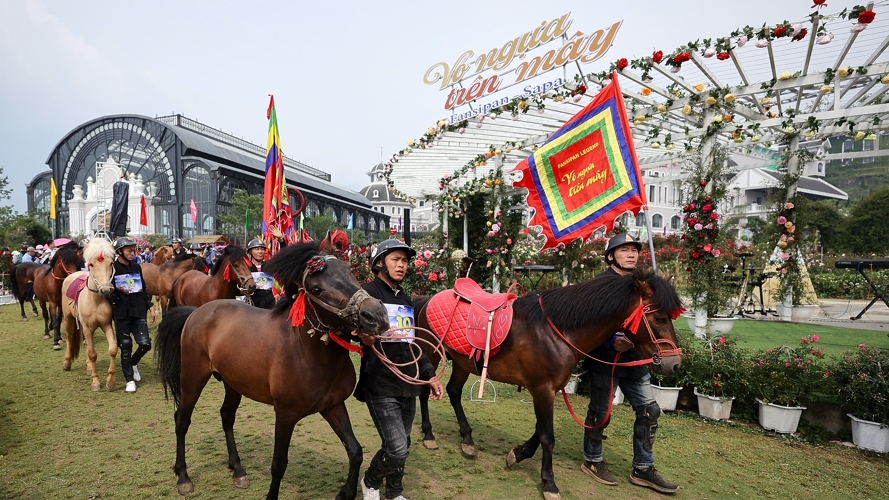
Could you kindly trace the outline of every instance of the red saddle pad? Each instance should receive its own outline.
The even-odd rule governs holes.
[[[66,297],[72,300],[76,301],[81,291],[85,288],[87,281],[88,275],[84,274],[84,275],[78,277],[74,280],[66,291]]]
[[[454,290],[446,290],[435,295],[430,301],[427,307],[427,319],[433,331],[442,339],[445,344],[461,354],[479,359],[485,347],[489,315],[493,313],[491,341],[491,356],[496,355],[511,326],[512,314],[511,304],[516,298],[512,295],[502,302],[502,306],[491,311],[458,295]]]

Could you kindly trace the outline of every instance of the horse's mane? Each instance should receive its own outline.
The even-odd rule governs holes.
[[[283,286],[285,294],[277,303],[275,310],[275,314],[283,313],[289,310],[293,303],[294,297],[299,291],[298,282],[301,278],[307,262],[312,258],[320,254],[318,245],[312,241],[288,246],[279,251],[271,260],[263,264],[263,272],[271,274]]]
[[[546,323],[546,315],[561,328],[577,328],[607,321],[627,312],[631,304],[638,301],[639,295],[636,280],[643,281],[653,288],[652,306],[670,313],[681,308],[681,302],[675,291],[666,280],[649,271],[637,270],[627,275],[601,275],[575,286],[549,289],[517,299],[514,304],[515,309],[522,312],[530,321]],[[546,313],[542,311],[538,302],[538,296],[542,298]]]
[[[185,253],[184,252],[174,256],[171,260],[173,262],[179,262],[187,260],[193,259],[194,255],[195,254],[191,254]]]
[[[91,263],[95,262],[100,254],[111,261],[115,260],[115,253],[110,242],[102,238],[93,238],[85,248],[83,254],[85,261]]]
[[[220,257],[214,265],[211,275],[216,275],[216,273],[222,269],[223,261],[228,257],[228,263],[247,258],[247,254],[245,249],[236,245],[227,245],[224,249]]]
[[[56,253],[52,258],[49,263],[53,269],[61,258],[63,265],[72,272],[79,270],[81,266],[81,259],[73,248],[67,247],[62,247],[57,249]]]

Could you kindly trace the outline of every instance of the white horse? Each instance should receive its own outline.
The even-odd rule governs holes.
[[[110,362],[106,387],[109,391],[115,388],[115,361],[118,349],[112,326],[112,306],[109,300],[115,289],[113,284],[114,272],[113,263],[116,257],[112,244],[102,238],[95,238],[87,245],[83,255],[88,271],[82,271],[71,274],[64,281],[62,287],[62,305],[67,344],[63,370],[70,371],[72,360],[78,357],[82,340],[85,336],[87,347],[86,371],[92,377],[91,390],[100,391],[100,383],[96,368],[97,353],[95,349],[93,335],[96,328],[102,328],[108,341]],[[76,302],[67,297],[67,291],[78,278],[87,275],[86,285]]]

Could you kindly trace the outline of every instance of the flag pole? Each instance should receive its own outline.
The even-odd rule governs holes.
[[[647,205],[642,208],[642,210],[645,215],[645,220],[648,236],[649,246],[652,264],[653,271],[657,274],[657,266],[656,261],[655,250],[653,240],[653,236],[651,227],[650,212]]]

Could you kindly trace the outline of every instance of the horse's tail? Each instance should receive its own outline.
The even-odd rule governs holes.
[[[18,282],[16,275],[18,267],[17,265],[13,265],[10,269],[10,274],[9,274],[11,289],[12,294],[16,301],[21,301],[24,299],[20,296],[20,292]]]
[[[173,397],[174,405],[178,408],[180,402],[181,390],[180,374],[181,370],[181,338],[183,329],[187,319],[196,308],[183,306],[175,309],[168,309],[158,327],[156,342],[155,356],[157,361],[158,370],[165,392],[165,398]]]
[[[72,331],[63,325],[65,329],[66,340],[71,357],[71,359],[77,359],[80,351],[83,340],[82,335],[82,328],[77,319],[75,319],[75,327]],[[63,297],[63,300],[68,300],[67,298]],[[62,320],[64,324],[64,318]]]

